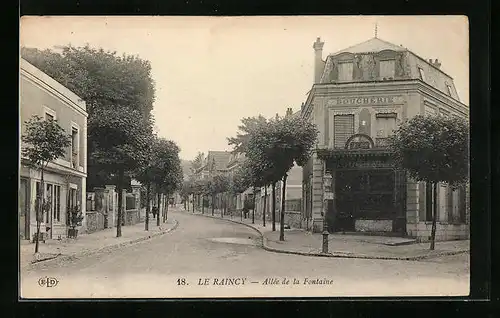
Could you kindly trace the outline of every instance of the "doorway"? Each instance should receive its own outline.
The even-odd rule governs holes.
[[[358,169],[356,170],[341,170],[336,172],[335,185],[336,200],[335,201],[335,209],[336,213],[333,231],[355,231],[355,219],[368,219],[372,220],[383,219],[394,219],[396,211],[395,204],[395,174],[393,169]]]
[[[28,179],[21,178],[20,183],[18,197],[19,198],[18,202],[19,224],[19,235],[21,240],[29,239],[29,216],[28,183]]]

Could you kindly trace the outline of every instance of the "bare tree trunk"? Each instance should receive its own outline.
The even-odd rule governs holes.
[[[282,191],[282,198],[280,216],[280,235],[279,239],[280,241],[284,241],[284,222],[285,208],[285,204],[286,186],[287,174],[285,174],[283,178]]]
[[[194,200],[195,202],[195,197],[193,193],[192,206],[192,213],[195,213],[195,203]]]
[[[273,182],[272,187],[272,231],[276,231],[276,227],[275,223],[276,219],[276,182]]]
[[[435,237],[436,233],[437,213],[437,190],[438,188],[437,183],[433,183],[433,197],[434,195],[433,202],[433,215],[431,233],[431,239],[430,250],[434,250],[435,248]]]
[[[253,201],[252,218],[252,224],[256,223],[255,222],[255,210],[256,194],[256,187],[254,187],[254,189],[253,193],[254,193],[253,197]]]
[[[220,217],[223,218],[224,218],[224,193],[220,193],[219,196],[219,200],[220,204],[219,205],[220,213]]]
[[[202,194],[202,206],[201,211],[203,215],[204,213],[204,206],[205,196],[206,195]]]
[[[215,206],[215,194],[212,194],[211,205],[211,212],[212,216],[214,216]]]
[[[150,204],[150,182],[147,183],[146,194],[146,210],[145,227],[145,231],[148,231],[149,229],[149,216],[151,207]]]
[[[264,198],[263,215],[263,225],[265,228],[266,224],[266,220],[267,204],[267,184],[265,187]]]
[[[40,193],[39,203],[37,209],[38,209],[36,217],[36,227],[35,248],[35,253],[38,253],[39,249],[39,239],[41,222],[43,218],[44,212],[43,208],[44,206],[44,187],[45,189],[44,182],[44,167],[42,162],[41,172]]]
[[[123,169],[120,169],[118,177],[117,192],[118,190],[118,203],[117,224],[117,232],[116,237],[121,237],[122,235],[122,229],[123,209],[122,205],[123,199],[123,190],[122,192],[123,187],[123,183],[124,173]]]
[[[160,188],[161,187],[157,186],[157,205],[158,209],[157,213],[157,217],[156,222],[157,220],[157,226],[160,226],[160,216],[161,198]]]
[[[170,195],[168,193],[167,195],[167,201],[165,205],[166,206],[165,211],[163,223],[166,223],[168,218],[168,214],[169,200]]]

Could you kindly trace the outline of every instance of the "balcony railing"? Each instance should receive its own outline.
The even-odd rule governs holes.
[[[385,137],[386,138],[375,138],[375,147],[381,148],[385,148],[389,146],[389,138]]]

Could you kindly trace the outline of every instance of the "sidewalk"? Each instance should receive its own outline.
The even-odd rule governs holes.
[[[149,224],[149,232],[144,230],[145,226],[144,222],[129,226],[122,226],[122,237],[116,238],[116,227],[88,234],[79,234],[77,239],[47,240],[46,243],[39,242],[39,254],[35,261],[34,249],[36,244],[26,241],[22,241],[20,247],[20,267],[25,268],[30,267],[33,263],[44,262],[54,259],[59,259],[92,254],[98,252],[113,250],[117,248],[149,239],[153,237],[165,234],[175,229],[179,223],[175,220],[171,219],[165,223],[161,223],[160,227],[156,226],[156,219],[151,218]]]
[[[276,231],[272,232],[272,223],[266,223],[266,227],[262,227],[262,220],[255,219],[255,224],[252,224],[251,218],[243,219],[238,215],[231,219],[230,216],[224,216],[225,220],[246,225],[256,230],[262,236],[263,240],[262,244],[264,249],[275,252],[311,256],[355,258],[398,260],[417,260],[439,256],[459,254],[469,252],[470,248],[470,240],[436,242],[434,251],[429,250],[430,243],[419,243],[409,244],[412,240],[401,238],[378,236],[331,234],[329,236],[329,254],[322,254],[322,235],[319,233],[312,233],[298,229],[285,229],[285,241],[279,241],[279,232],[280,226],[278,222],[276,225]],[[216,211],[213,217],[220,219],[220,212]],[[211,211],[205,211],[205,216],[211,217]],[[196,211],[195,215],[201,215],[201,212]],[[193,214],[191,210],[183,212]],[[407,243],[404,245],[395,245],[399,243]]]

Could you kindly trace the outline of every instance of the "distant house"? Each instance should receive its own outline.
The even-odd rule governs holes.
[[[63,158],[57,159],[49,164],[44,175],[45,189],[41,189],[40,180],[40,171],[30,168],[26,158],[21,157],[19,192],[19,230],[21,239],[31,239],[36,230],[35,201],[36,195],[43,191],[44,197],[51,203],[50,212],[45,214],[41,228],[41,232],[46,232],[49,238],[66,237],[68,224],[68,208],[79,205],[84,216],[86,207],[87,147],[87,115],[85,102],[71,91],[25,60],[21,58],[20,63],[20,134],[25,132],[25,121],[29,120],[34,114],[43,118],[56,120],[71,138],[71,146],[67,149]]]
[[[227,165],[231,156],[231,153],[227,151],[214,151],[210,150],[204,160],[202,167],[195,171],[194,173],[197,179],[207,179],[219,173],[223,173],[227,172]]]

